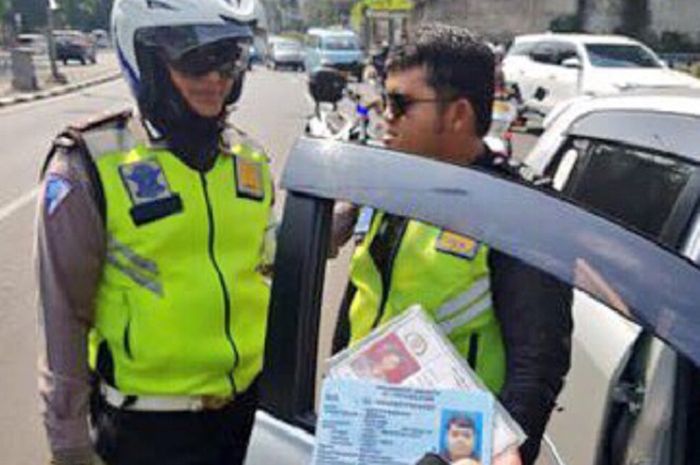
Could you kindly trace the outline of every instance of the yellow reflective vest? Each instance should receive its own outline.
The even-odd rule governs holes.
[[[412,305],[419,304],[430,314],[462,356],[471,363],[480,377],[493,392],[499,392],[505,380],[505,353],[499,325],[494,313],[490,285],[490,274],[487,261],[488,251],[486,246],[470,239],[417,221],[408,221],[397,249],[392,255],[390,278],[386,289],[373,255],[371,246],[383,224],[384,213],[376,213],[366,237],[355,251],[351,266],[351,280],[356,290],[350,309],[350,342],[353,344]]]
[[[104,193],[106,207],[107,257],[97,295],[95,323],[90,336],[90,363],[95,369],[98,352],[107,348],[112,360],[115,387],[127,395],[229,395],[245,391],[261,371],[266,329],[269,287],[258,270],[273,197],[271,177],[266,157],[245,143],[239,143],[220,155],[211,171],[201,173],[188,167],[171,152],[136,143],[129,149],[119,129],[111,128],[111,133],[89,134],[100,153],[91,150]],[[105,138],[120,142],[111,150],[103,144]]]

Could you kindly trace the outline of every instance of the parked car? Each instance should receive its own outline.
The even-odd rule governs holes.
[[[312,28],[307,31],[305,65],[306,71],[310,75],[322,67],[330,67],[353,75],[360,79],[364,65],[363,53],[360,47],[357,35],[353,31],[337,29],[324,29]]]
[[[526,102],[540,86],[548,89],[547,97],[540,101],[532,100],[527,103],[543,114],[548,113],[557,103],[581,95],[596,96],[614,94],[641,87],[650,88],[685,87],[700,88],[700,81],[686,74],[668,69],[652,50],[637,41],[625,37],[584,34],[547,34],[517,36],[503,61],[503,69],[507,81],[517,86]]]
[[[56,54],[57,60],[61,61],[65,64],[72,60],[78,61],[84,65],[88,63],[96,64],[97,58],[97,47],[94,41],[86,34],[82,32],[74,30],[59,30],[54,32],[56,48]]]
[[[299,42],[292,40],[278,40],[272,44],[268,61],[268,66],[275,70],[279,68],[290,68],[302,71],[304,70],[305,55],[303,46]]]
[[[261,381],[263,409],[258,413],[246,464],[309,464],[314,441],[316,395],[318,387],[320,321],[334,316],[321,314],[332,212],[336,198],[417,219],[484,242],[541,269],[584,291],[576,294],[573,364],[566,388],[545,439],[539,463],[603,465],[642,463],[651,465],[698,464],[700,384],[700,312],[696,311],[700,300],[700,213],[697,208],[700,192],[700,106],[680,96],[676,101],[654,107],[660,111],[646,111],[643,99],[626,104],[580,108],[575,115],[557,118],[534,153],[544,174],[553,174],[556,188],[530,186],[478,171],[378,148],[324,140],[301,139],[291,152],[281,183],[287,192],[283,221],[279,235],[269,319],[264,373]],[[568,176],[558,174],[571,164]]]
[[[29,33],[25,34],[19,34],[17,37],[17,44],[21,47],[27,48],[31,49],[34,55],[46,55],[48,48],[46,36],[40,34]]]
[[[253,65],[257,64],[261,64],[263,60],[261,54],[255,45],[251,44],[248,48],[248,58],[247,56],[248,64],[248,70],[252,70]]]
[[[700,90],[669,89],[664,91],[641,90],[604,98],[579,98],[561,105],[546,122],[547,130],[526,159],[533,172],[553,179],[553,185],[564,197],[636,231],[640,235],[695,264],[700,263],[700,216],[696,207],[700,199]],[[637,322],[605,311],[602,304],[579,292],[574,301],[574,364],[548,429],[548,437],[556,447],[562,463],[572,465],[646,463],[698,464],[697,428],[698,404],[688,398],[684,389],[690,388],[693,396],[697,396],[696,371],[686,359]],[[647,284],[654,291],[676,277],[669,273],[664,280]],[[667,320],[663,308],[658,307],[658,321],[673,326],[680,322]],[[691,427],[686,438],[677,429]],[[611,252],[610,245],[600,242],[598,246]],[[672,456],[680,457],[680,461],[669,461]],[[672,446],[672,438],[681,442]]]

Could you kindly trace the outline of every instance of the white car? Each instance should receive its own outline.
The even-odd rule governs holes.
[[[558,103],[580,95],[598,96],[614,94],[637,88],[657,88],[680,87],[700,88],[700,81],[686,74],[669,69],[650,48],[627,37],[583,34],[566,34],[549,33],[516,37],[503,62],[503,69],[507,83],[517,86],[527,106],[545,115]],[[532,98],[539,88],[547,90],[546,96],[540,100]]]
[[[617,96],[575,99],[557,108],[546,122],[546,130],[525,161],[536,174],[551,177],[554,187],[566,198],[638,232],[695,264],[700,263],[700,215],[696,207],[700,198],[700,91],[691,89],[636,90]],[[557,464],[576,465],[630,463],[697,463],[697,430],[675,447],[668,442],[675,429],[686,427],[687,418],[676,418],[684,398],[681,393],[683,374],[688,368],[678,354],[634,322],[605,310],[604,305],[577,291],[574,301],[574,331],[572,368],[547,431],[548,438],[557,451]],[[685,454],[685,461],[668,462],[668,454]],[[614,451],[618,444],[627,444],[623,451]],[[607,248],[610,244],[600,243],[598,247]],[[604,400],[612,397],[615,401],[609,404]],[[661,281],[650,286],[665,286]]]
[[[650,96],[641,92],[574,102],[554,120],[528,158],[530,169],[553,179],[553,188],[528,186],[472,170],[373,147],[322,140],[301,139],[290,154],[282,182],[287,192],[283,222],[279,234],[269,319],[264,373],[261,382],[263,411],[258,414],[246,464],[292,465],[311,463],[316,417],[319,355],[320,319],[334,316],[321,314],[333,199],[341,199],[425,221],[484,241],[585,291],[575,293],[572,366],[546,434],[538,465],[696,465],[700,459],[700,289],[700,91],[678,90]],[[377,461],[348,462],[376,465]]]

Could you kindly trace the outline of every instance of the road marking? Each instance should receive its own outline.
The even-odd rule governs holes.
[[[35,187],[35,188],[16,199],[4,206],[0,207],[0,222],[4,221],[14,213],[22,208],[27,204],[33,201],[37,195],[41,187]]]

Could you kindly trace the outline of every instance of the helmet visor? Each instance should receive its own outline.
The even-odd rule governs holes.
[[[223,76],[229,78],[234,77],[246,70],[248,63],[248,43],[239,41],[222,40],[222,41],[212,43],[193,49],[182,55],[176,60],[170,60],[166,55],[165,60],[172,68],[184,74],[194,77],[202,76],[214,71],[218,72]]]
[[[156,47],[168,62],[177,62],[198,49],[205,48],[224,42],[229,44],[240,43],[249,44],[252,40],[253,34],[250,25],[230,22],[222,24],[183,25],[179,26],[167,26],[143,29],[136,32],[135,41],[141,45]],[[237,49],[242,47],[231,47]]]

